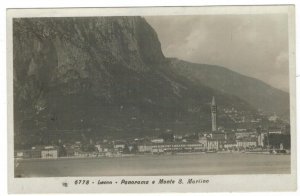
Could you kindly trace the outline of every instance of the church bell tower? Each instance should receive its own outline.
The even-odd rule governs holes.
[[[217,107],[214,96],[212,99],[211,107],[211,111],[212,125],[212,132],[218,131],[217,130]]]

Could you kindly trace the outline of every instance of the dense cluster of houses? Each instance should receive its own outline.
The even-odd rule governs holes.
[[[156,139],[151,142],[144,143],[138,144],[138,152],[143,153],[152,153],[175,152],[208,152],[222,150],[239,150],[243,149],[254,148],[258,146],[262,147],[264,145],[258,141],[256,135],[252,138],[250,137],[246,137],[243,135],[236,138],[235,133],[214,132],[212,133],[203,133],[198,135],[198,140],[191,141],[187,141],[184,139],[180,141],[174,142],[164,142],[163,140],[159,141]]]
[[[60,157],[85,157],[118,156],[131,154],[152,154],[175,153],[202,152],[233,151],[242,151],[270,147],[269,136],[276,135],[280,136],[286,134],[281,131],[283,130],[271,130],[262,132],[242,130],[237,131],[222,132],[220,131],[213,132],[199,133],[194,137],[175,135],[172,134],[171,139],[157,138],[137,138],[130,140],[106,140],[99,142],[94,142],[90,141],[88,144],[84,144],[80,141],[72,143],[63,144],[60,146],[47,146],[31,147],[33,149],[16,151],[14,156],[17,158],[31,158],[54,159]],[[284,145],[280,140],[276,147]]]

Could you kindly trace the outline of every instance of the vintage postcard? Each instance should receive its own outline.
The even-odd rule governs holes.
[[[121,193],[142,192],[205,192],[260,191],[296,191],[295,52],[295,22],[293,5],[274,6],[244,6],[101,8],[25,9],[7,9],[8,125],[8,172],[9,193],[79,193],[116,192]]]

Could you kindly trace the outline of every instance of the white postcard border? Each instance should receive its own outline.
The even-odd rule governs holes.
[[[75,8],[43,9],[9,9],[7,12],[7,75],[8,91],[7,95],[8,101],[8,186],[9,193],[75,193],[122,192],[207,192],[258,191],[296,191],[296,177],[297,173],[296,166],[296,93],[295,35],[295,14],[293,5],[287,5],[285,6],[227,6],[197,7],[151,7],[129,8]],[[216,14],[279,14],[277,13],[288,14],[289,22],[289,53],[290,75],[290,97],[291,141],[291,174],[242,175],[217,175],[185,176],[145,176],[115,177],[66,177],[44,178],[14,178],[13,140],[13,71],[12,67],[13,63],[12,48],[12,18],[19,17],[68,17],[103,16],[127,16],[140,15],[144,16],[155,15],[190,15],[197,14],[201,15]],[[186,180],[190,178],[195,179],[208,179],[210,183],[191,185],[185,184],[163,185],[154,184],[144,185],[120,185],[121,179],[132,180],[142,180],[157,181],[160,179],[172,179],[177,182],[181,179]],[[87,186],[81,185],[74,185],[74,181],[80,179],[88,179],[95,182],[99,180],[111,180],[119,184],[107,185],[91,185]]]

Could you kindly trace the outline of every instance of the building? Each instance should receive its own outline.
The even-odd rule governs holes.
[[[29,149],[26,153],[29,153],[29,157],[27,158],[41,158],[41,151],[42,147],[38,146],[39,147],[32,147],[30,151]]]
[[[22,154],[23,154],[22,158],[41,158],[41,150],[39,149],[33,149],[29,150],[23,150]],[[19,151],[19,155],[21,154]]]
[[[219,148],[219,144],[218,140],[209,139],[208,138],[207,143],[206,149],[210,151],[211,150],[218,150]]]
[[[204,136],[199,138],[198,142],[202,145],[205,150],[218,150],[219,146],[219,141],[211,138],[210,136],[209,138],[209,134],[208,136]]]
[[[217,144],[219,149],[225,148],[224,147],[225,142],[226,144],[226,134],[224,132],[216,131],[218,132],[213,132],[212,134],[211,141],[216,141],[219,143]]]
[[[257,141],[252,139],[244,139],[240,140],[237,140],[237,147],[242,148],[246,148],[257,147]]]
[[[43,148],[42,146],[38,146],[36,147],[32,147],[31,149],[25,150],[18,150],[14,152],[15,158],[26,159],[37,159],[41,158],[41,152]]]
[[[215,140],[225,140],[226,138],[226,134],[223,132],[215,132],[211,134],[211,138]]]
[[[102,152],[102,148],[100,144],[96,144],[95,147],[96,148],[98,152]]]
[[[259,135],[258,133],[257,141],[258,139],[257,144],[259,147],[264,147],[265,133],[260,133]]]
[[[54,158],[58,158],[59,154],[59,150],[58,147],[54,146],[37,146],[32,148],[28,150],[21,150],[15,151],[15,158],[26,159],[38,159],[42,158],[43,159]]]
[[[150,153],[157,154],[155,153],[174,152],[188,152],[203,151],[206,149],[206,145],[201,143],[193,142],[183,143],[185,142],[179,142],[171,143],[173,142],[169,142],[167,143],[159,143],[155,144],[151,143],[145,144],[140,144],[136,147],[138,147],[138,152],[141,153]]]
[[[183,138],[183,136],[181,135],[174,135],[174,139],[177,140],[182,140]]]
[[[224,146],[225,149],[233,149],[237,148],[237,143],[235,142],[231,142],[229,143],[225,143]]]
[[[41,158],[44,159],[53,159],[58,158],[58,148],[54,146],[45,146],[41,151]]]
[[[226,148],[223,146],[225,145],[227,141],[235,141],[235,134],[232,132],[227,133],[227,132],[216,131],[214,132],[203,133],[199,134],[199,137],[198,142],[201,143],[205,145],[207,149],[210,148],[215,148],[215,146],[218,146],[219,150],[220,149]],[[210,141],[209,145],[208,142],[208,141]]]
[[[268,131],[268,134],[283,134],[283,131],[281,130],[272,130]]]
[[[15,158],[24,158],[24,152],[22,151],[15,151]]]
[[[112,144],[107,143],[103,143],[99,145],[101,146],[100,147],[103,153],[105,153],[113,151],[114,147]],[[101,152],[100,150],[99,152]]]
[[[152,153],[152,148],[153,144],[148,144],[150,143],[146,144],[140,144],[136,147],[138,147],[138,152],[143,153]]]
[[[84,157],[85,155],[85,153],[78,149],[75,149],[74,152],[74,156],[77,157]]]
[[[243,131],[239,132],[235,132],[236,139],[251,138],[256,138],[257,134],[256,132],[252,131]]]
[[[157,139],[152,139],[151,142],[154,143],[163,143],[164,141],[164,139],[160,138],[155,138]]]
[[[203,137],[199,137],[198,142],[199,143],[205,146],[207,146],[207,142],[208,140],[206,136],[201,136]]]
[[[214,96],[212,99],[211,107],[211,111],[212,125],[212,132],[217,131],[217,107]]]
[[[230,131],[228,132],[226,132],[225,135],[225,139],[228,141],[235,141],[236,140],[236,136],[234,132]]]
[[[58,149],[54,148],[50,149],[43,149],[41,152],[41,158],[44,159],[54,159],[58,158]]]
[[[123,151],[125,147],[125,143],[120,141],[115,141],[117,142],[114,142],[113,146],[115,151],[119,151],[122,152]]]
[[[74,156],[75,150],[74,149],[70,147],[67,147],[65,148],[66,152],[66,156],[69,157],[70,157]]]

